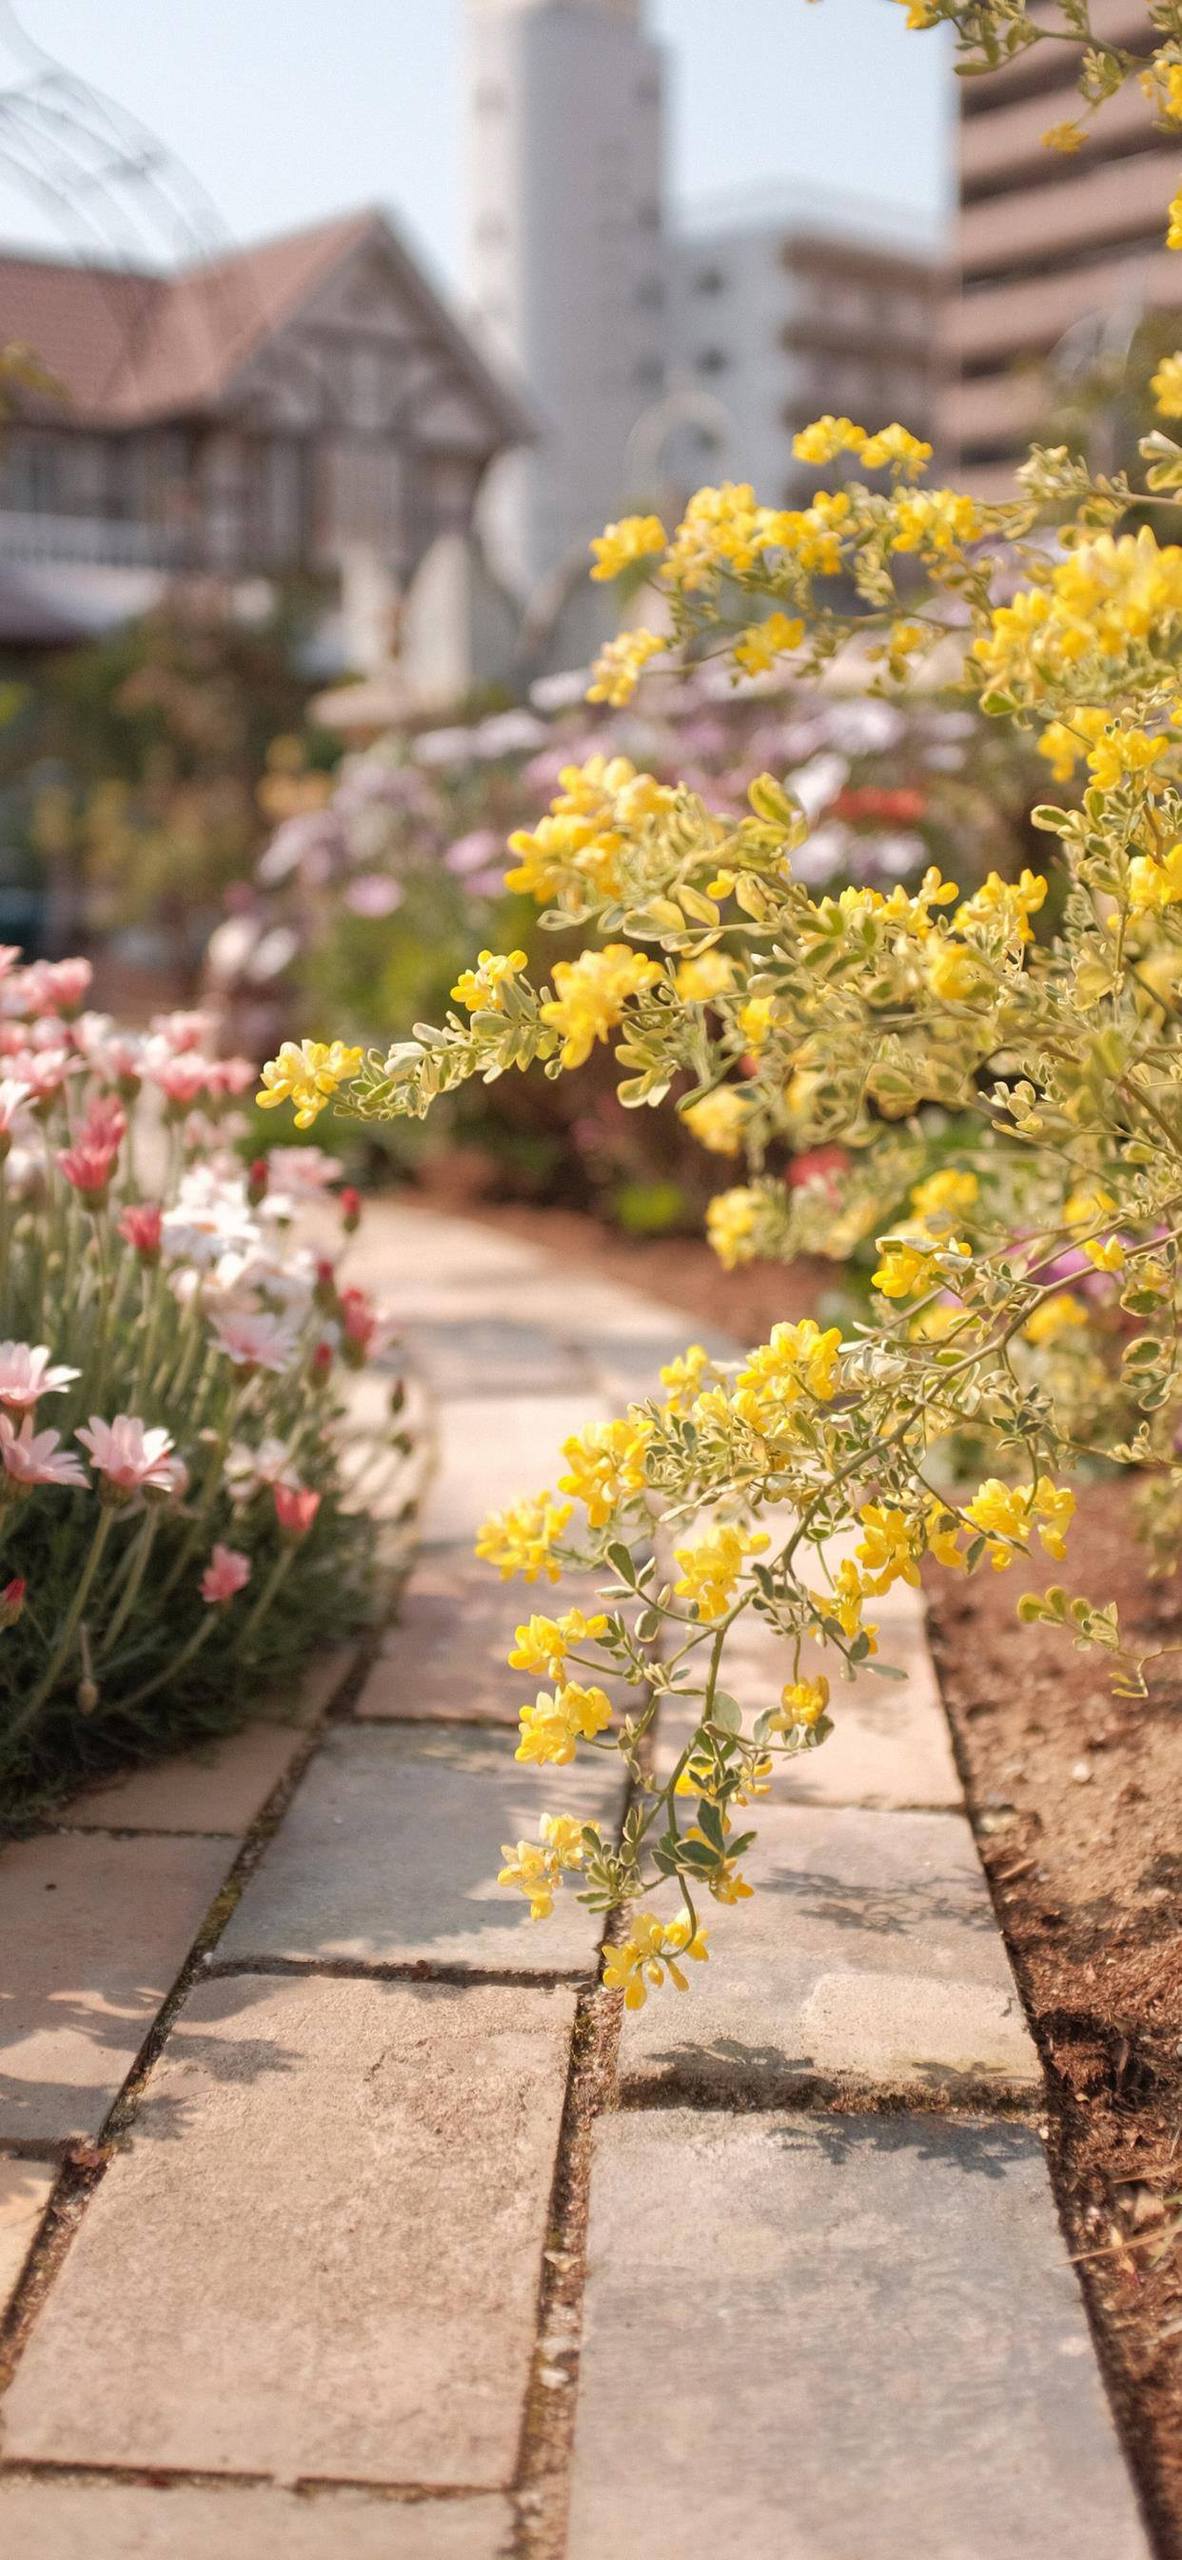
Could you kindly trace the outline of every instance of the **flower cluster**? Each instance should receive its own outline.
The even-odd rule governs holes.
[[[576,1861],[561,1858],[550,1832],[518,1848],[506,1878],[547,1908],[569,1862],[590,1905],[627,1915],[604,1974],[632,2006],[704,1952],[696,1899],[744,1897],[738,1810],[761,1792],[780,1757],[824,1742],[835,1674],[881,1670],[875,1604],[924,1569],[1005,1571],[1018,1553],[1065,1558],[1079,1461],[1135,1469],[1154,1551],[1173,1561],[1182,1517],[1182,732],[1176,669],[1182,634],[1182,552],[1152,529],[1182,488],[1182,448],[1161,430],[1144,440],[1145,488],[1094,476],[1064,449],[1034,450],[1005,507],[926,483],[927,447],[904,429],[824,416],[801,433],[799,457],[838,482],[798,509],[764,507],[743,484],[701,490],[670,533],[649,517],[614,524],[596,547],[597,575],[655,579],[668,641],[641,628],[616,642],[593,687],[618,702],[649,656],[708,646],[736,680],[785,655],[808,672],[855,651],[875,696],[892,696],[922,660],[942,651],[967,712],[1029,730],[1065,798],[1035,808],[1048,868],[995,870],[963,889],[932,861],[913,884],[852,881],[831,895],[809,863],[818,801],[769,768],[729,811],[629,760],[571,762],[547,819],[513,840],[515,884],[588,940],[555,993],[514,973],[512,1011],[423,1030],[362,1070],[348,1096],[360,1117],[422,1113],[440,1091],[537,1060],[558,1076],[611,1031],[625,1106],[671,1104],[708,1152],[743,1159],[708,1220],[723,1263],[877,1243],[870,1320],[856,1330],[783,1323],[739,1365],[691,1349],[661,1375],[662,1393],[572,1437],[558,1488],[488,1523],[479,1548],[503,1573],[596,1575],[603,1623],[579,1636],[576,1682],[557,1619],[517,1646],[556,1682],[522,1713],[522,1753],[565,1763],[583,1749],[623,1753],[633,1791],[618,1847],[585,1824]],[[1066,14],[1087,115],[1141,75],[1167,123],[1182,106],[1182,49],[1161,6],[1152,61],[1095,35],[1076,0]],[[1177,1644],[1119,1624],[1116,1610],[1052,1585],[1018,1610],[1108,1654],[1119,1693],[1139,1696]],[[1012,0],[908,0],[912,24],[951,23],[970,68],[1006,60],[1047,32]],[[729,1631],[751,1610],[783,1649],[781,1703],[754,1716],[722,1685]],[[668,1777],[654,1777],[647,1735],[667,1708],[685,1744]],[[1156,382],[1163,417],[1182,411],[1182,358],[1167,357]],[[677,1887],[679,1917],[649,1907],[652,1894]],[[786,1168],[805,1151],[817,1178],[793,1185]],[[1169,246],[1182,248],[1182,197],[1171,207]]]
[[[195,1720],[203,1730],[225,1720],[315,1640],[317,1615],[340,1621],[363,1609],[374,1536],[344,1480],[343,1383],[352,1367],[389,1357],[390,1331],[369,1299],[305,1233],[309,1214],[356,1226],[356,1195],[342,1214],[331,1205],[341,1167],[314,1147],[283,1148],[249,1166],[240,1151],[249,1126],[237,1102],[256,1080],[249,1062],[214,1054],[211,1021],[197,1013],[168,1014],[133,1036],[87,1006],[87,963],[22,965],[11,949],[0,953],[0,1427],[0,1537],[6,1550],[0,1636],[4,1659],[0,1770],[6,1796],[117,1754],[157,1747]],[[404,1463],[406,1436],[393,1411],[379,1436],[395,1469]]]

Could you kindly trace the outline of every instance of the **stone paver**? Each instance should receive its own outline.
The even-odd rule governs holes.
[[[354,1708],[358,1718],[403,1721],[496,1722],[517,1729],[519,1706],[542,1685],[537,1676],[510,1670],[507,1661],[517,1627],[534,1612],[550,1614],[580,1605],[591,1615],[598,1606],[594,1578],[564,1572],[560,1586],[506,1581],[464,1549],[432,1549],[417,1561],[400,1603],[398,1620],[387,1632]],[[625,1689],[609,1679],[601,1683],[622,1702]]]
[[[99,1833],[47,1834],[8,1845],[0,1855],[0,1946],[5,1950],[0,2000],[0,2138],[56,2142],[97,2132],[191,1946],[200,1925],[232,1862],[233,1844],[223,1840],[157,1837],[115,1839]]]
[[[734,2552],[749,2560],[1046,2560],[1148,2560],[1147,2547],[1100,2383],[1077,2283],[1064,2251],[1038,2137],[1021,2126],[900,2117],[730,2117],[665,2111],[604,2121],[595,2151],[569,2560],[651,2551],[671,2560]]]
[[[964,2097],[987,2083],[1033,2091],[1040,2085],[1039,2068],[967,1823],[958,1815],[773,1806],[762,1800],[753,1810],[759,1840],[742,1862],[755,1897],[725,1908],[702,1899],[712,1961],[691,1967],[692,1988],[684,1997],[668,1990],[625,2016],[621,2052],[622,2085],[632,2093],[667,2085],[716,2099],[756,2094],[767,2104],[809,2079]]]
[[[531,1974],[593,1968],[603,1922],[567,1893],[544,1926],[531,1920],[524,1900],[496,1884],[501,1844],[536,1836],[540,1814],[565,1808],[613,1824],[622,1806],[622,1766],[616,1756],[584,1754],[572,1767],[536,1769],[516,1762],[510,1737],[471,1731],[370,1726],[335,1733],[312,1765],[276,1838],[267,1849],[219,1944],[218,1956],[241,1961],[277,1957],[472,1966]]]
[[[204,1750],[176,1755],[72,1799],[59,1819],[70,1828],[241,1834],[247,1832],[296,1755],[306,1747],[306,1731],[259,1720]]]
[[[479,1320],[419,1321],[406,1328],[405,1343],[415,1365],[437,1395],[443,1398],[578,1391],[585,1395],[594,1390],[594,1375],[586,1357],[541,1324],[523,1322],[506,1315]]]
[[[193,1993],[153,2074],[130,2141],[99,2185],[23,2357],[4,2410],[8,2459],[269,2475],[287,2487],[303,2477],[501,2490],[510,2483],[516,2461],[573,2014],[570,1992],[290,1978],[210,1981]]]
[[[38,2560],[506,2560],[512,2527],[510,2510],[500,2497],[400,2501],[349,2488],[298,2494],[264,2485],[146,2486],[96,2480],[82,2482],[11,2477],[0,2481],[0,2548]]]
[[[24,2159],[0,2158],[0,2315],[1,2319],[22,2272],[55,2182],[55,2170],[40,2163]]]
[[[863,1669],[848,1683],[818,1648],[807,1649],[801,1660],[802,1678],[825,1670],[830,1678],[833,1731],[820,1747],[778,1764],[774,1789],[777,1800],[815,1804],[955,1810],[962,1804],[962,1792],[927,1644],[921,1626],[902,1622],[883,1640],[882,1658],[906,1674],[896,1681]],[[731,1630],[723,1660],[723,1684],[741,1705],[749,1728],[752,1715],[778,1704],[782,1685],[793,1676],[792,1647],[750,1611]],[[694,1728],[701,1702],[680,1706],[672,1694],[661,1706],[657,1769],[667,1775]]]
[[[424,1544],[470,1544],[487,1513],[555,1485],[564,1468],[562,1442],[590,1421],[604,1418],[607,1408],[594,1394],[576,1392],[562,1396],[500,1397],[494,1395],[453,1399],[443,1409],[443,1440],[440,1464],[424,1504],[421,1532]]]

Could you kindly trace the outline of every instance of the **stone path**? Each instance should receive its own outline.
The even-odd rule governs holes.
[[[471,1563],[471,1529],[493,1502],[552,1480],[561,1435],[646,1385],[692,1330],[683,1318],[490,1231],[420,1211],[371,1216],[358,1260],[396,1303],[438,1402],[440,1453],[405,1611],[358,1684],[347,1661],[324,1666],[301,1726],[258,1725],[204,1761],[179,1762],[89,1795],[51,1832],[0,1854],[5,2026],[0,2087],[0,2303],[9,2298],[0,2411],[0,2548],[60,2560],[622,2560],[1061,2560],[1146,2560],[1147,2549],[1045,2174],[1038,2068],[965,1816],[915,1595],[894,1593],[889,1647],[907,1680],[838,1692],[838,1732],[761,1810],[752,1903],[711,1914],[712,1966],[624,2021],[597,1986],[597,1923],[576,1904],[543,1928],[495,1887],[499,1842],[532,1827],[549,1779],[514,1762],[515,1693],[503,1659],[521,1601]],[[621,1791],[604,1765],[564,1773],[564,1799],[611,1820]],[[784,1676],[757,1629],[746,1639],[740,1682],[754,1699]]]

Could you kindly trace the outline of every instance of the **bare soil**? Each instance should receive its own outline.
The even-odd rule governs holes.
[[[1051,2167],[1069,2248],[1078,2266],[1114,2404],[1161,2560],[1182,2560],[1182,1661],[1145,1704],[1113,1699],[1099,1655],[1076,1653],[1059,1633],[1017,1624],[1017,1597],[1054,1579],[1045,1559],[963,1582],[933,1569],[928,1588],[930,1634],[972,1817],[1001,1925],[1049,2078]],[[683,1308],[692,1321],[722,1325],[744,1342],[761,1338],[774,1321],[811,1311],[831,1278],[826,1264],[722,1272],[708,1246],[684,1239],[629,1242],[579,1214],[514,1208],[482,1212],[500,1226]],[[1059,1576],[1100,1604],[1116,1598],[1124,1626],[1165,1642],[1182,1640],[1182,1580],[1152,1584],[1135,1541],[1124,1487],[1086,1489]]]

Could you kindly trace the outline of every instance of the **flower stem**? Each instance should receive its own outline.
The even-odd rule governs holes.
[[[92,1544],[62,1628],[42,1679],[24,1705],[10,1721],[5,1739],[9,1745],[30,1727],[51,1695],[72,1651],[81,1618],[101,1560],[114,1518],[114,1508],[105,1503],[101,1509]]]

